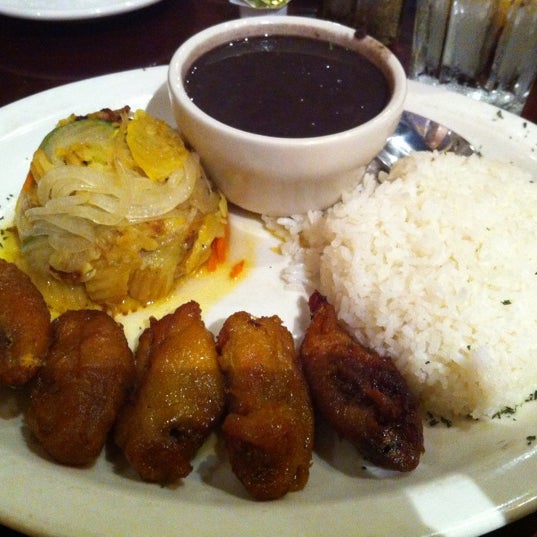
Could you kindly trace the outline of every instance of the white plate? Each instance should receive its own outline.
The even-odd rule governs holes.
[[[158,2],[161,0],[0,0],[0,14],[8,15],[21,18],[44,20],[70,20],[95,18],[129,12]]]
[[[232,537],[246,536],[267,537],[393,535],[413,537],[478,535],[494,529],[537,508],[537,443],[526,438],[537,434],[536,402],[527,404],[511,419],[494,420],[490,423],[457,424],[450,428],[425,426],[426,452],[419,467],[410,474],[386,473],[365,465],[353,450],[325,430],[319,434],[310,480],[305,489],[274,502],[258,503],[249,499],[230,471],[227,461],[217,458],[210,442],[196,458],[194,472],[175,488],[165,488],[144,483],[121,471],[107,451],[91,469],[73,469],[48,462],[31,446],[13,398],[4,389],[0,396],[0,520],[21,530],[42,535],[75,535],[79,537],[110,535],[207,536]],[[73,112],[82,114],[104,107],[145,107],[152,113],[172,122],[165,83],[166,67],[160,67],[105,76],[45,92],[0,109],[0,211],[8,222],[34,149],[57,121]],[[235,211],[232,217],[231,261],[245,257],[250,268],[244,280],[229,293],[212,300],[194,284],[187,296],[200,300],[207,326],[216,333],[227,315],[241,308],[257,315],[279,314],[298,339],[302,333],[307,317],[304,299],[299,292],[285,289],[278,276],[285,262],[272,248],[276,243],[257,220]],[[406,108],[447,124],[469,138],[485,154],[515,161],[526,169],[537,170],[537,126],[489,106],[449,93],[411,82]],[[163,308],[130,318],[127,333],[134,339],[149,313],[162,314]]]

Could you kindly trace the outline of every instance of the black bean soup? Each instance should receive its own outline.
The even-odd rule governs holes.
[[[192,65],[185,80],[186,93],[200,109],[221,122],[245,131],[270,136],[292,138],[321,136],[346,130],[368,121],[385,107],[390,97],[390,89],[387,81],[380,69],[362,55],[341,46],[317,39],[295,36],[272,35],[251,37],[231,42],[213,49],[202,56]]]

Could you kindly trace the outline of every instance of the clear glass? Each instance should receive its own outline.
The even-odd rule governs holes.
[[[490,103],[520,115],[537,73],[537,0],[418,0],[413,40],[412,63],[410,77],[427,83],[447,85],[451,89]]]
[[[388,45],[394,42],[398,38],[403,0],[323,0],[321,15],[324,18],[337,21],[357,29],[364,29],[368,34],[384,43]]]

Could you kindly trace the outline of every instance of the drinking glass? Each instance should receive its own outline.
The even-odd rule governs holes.
[[[537,74],[537,0],[417,0],[410,73],[410,78],[437,85],[445,85],[451,89],[492,104],[517,114],[521,112]]]
[[[399,32],[403,0],[323,0],[321,12],[322,17],[328,19],[337,21],[357,29],[363,30],[368,34],[387,45],[391,44],[397,39]]]

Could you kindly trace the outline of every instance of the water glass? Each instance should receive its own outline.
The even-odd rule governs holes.
[[[367,33],[387,45],[391,44],[397,39],[399,32],[403,0],[323,0],[321,12],[321,17],[343,23],[351,27],[358,29],[362,29]]]
[[[454,90],[518,114],[521,112],[537,74],[537,0],[417,0],[410,77],[426,83],[445,85]]]

